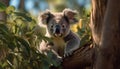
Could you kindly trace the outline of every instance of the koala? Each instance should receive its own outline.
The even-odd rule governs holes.
[[[50,11],[48,11],[48,10],[44,12],[38,17],[39,19],[40,24],[42,24],[46,26],[46,34],[45,36],[52,39],[52,43],[53,43],[51,48],[52,48],[53,51],[57,53],[56,54],[60,56],[61,57],[65,57],[71,55],[73,52],[74,51],[79,48],[80,42],[80,38],[74,33],[70,30],[70,25],[73,24],[77,23],[78,21],[75,17],[75,16],[77,13],[76,11],[69,9],[65,9],[61,12],[54,13]],[[42,50],[46,51],[46,50],[50,48],[48,47],[47,47],[44,49],[43,50],[44,46],[41,46],[44,42],[45,41],[42,41],[40,46],[40,51],[41,50],[44,51]]]

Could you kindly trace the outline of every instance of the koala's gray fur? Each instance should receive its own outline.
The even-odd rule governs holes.
[[[61,56],[59,57],[67,56],[71,55],[73,52],[74,51],[79,48],[80,42],[80,40],[78,36],[70,30],[70,24],[73,24],[79,21],[75,18],[76,13],[77,12],[70,9],[64,9],[63,12],[57,13],[53,13],[49,11],[46,11],[39,16],[39,19],[40,23],[44,24],[45,26],[46,24],[46,28],[47,32],[46,30],[46,35],[44,35],[52,39],[53,41],[53,46],[50,47],[58,57]],[[44,47],[47,46],[43,40],[40,45],[40,51],[45,52],[49,50],[49,47]]]

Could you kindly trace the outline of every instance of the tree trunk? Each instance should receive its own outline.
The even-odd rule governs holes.
[[[120,53],[119,55],[120,51],[120,0],[109,0],[107,6],[106,13],[104,19],[102,34],[101,45],[100,44],[99,52],[96,64],[95,69],[120,69],[120,62],[119,57],[120,59]]]
[[[98,47],[101,41],[101,31],[103,23],[104,16],[106,9],[107,0],[92,0],[92,10],[91,15],[90,26],[92,31],[92,35],[94,42]]]
[[[96,60],[97,62],[96,58],[98,58],[99,48],[99,47],[101,43],[101,37],[103,25],[104,16],[106,11],[107,5],[107,0],[92,0],[92,8],[91,15],[90,26],[92,33],[93,41],[95,48],[95,52],[93,53],[95,53],[94,57],[93,61],[94,60],[92,65],[94,66],[92,67],[96,66]]]
[[[19,9],[22,11],[26,11],[25,8],[25,0],[20,0]]]

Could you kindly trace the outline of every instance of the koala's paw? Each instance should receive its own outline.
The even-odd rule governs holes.
[[[52,60],[54,60],[59,66],[63,61],[62,57],[54,55],[52,55]]]
[[[64,57],[68,57],[68,56],[72,55],[73,51],[65,51],[64,56]]]
[[[57,60],[57,62],[61,62],[59,63],[63,62],[63,61],[62,57],[58,57]]]

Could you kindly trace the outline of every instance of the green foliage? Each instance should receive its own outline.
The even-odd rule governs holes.
[[[91,31],[89,25],[89,21],[90,23],[89,19],[90,20],[88,15],[84,15],[82,21],[80,22],[81,24],[81,28],[80,25],[77,27],[78,31],[77,33],[78,33],[81,39],[80,44],[80,46],[83,46],[89,44],[87,45],[92,44],[92,38]]]
[[[13,13],[15,11],[15,7],[14,6],[10,6],[6,8],[6,13],[9,14]]]
[[[1,1],[0,4],[0,12],[5,11],[6,8],[5,3],[4,5]]]
[[[8,16],[7,21],[7,23],[6,23],[2,21],[0,21],[0,48],[3,49],[3,48],[7,50],[3,51],[7,53],[5,57],[5,58],[0,60],[0,69],[50,69],[48,68],[52,65],[54,66],[58,66],[58,65],[53,59],[52,61],[48,55],[48,57],[42,54],[38,51],[39,44],[42,39],[47,40],[51,41],[50,40],[50,39],[46,37],[41,34],[42,29],[37,26],[36,20],[28,13],[20,12],[16,12],[14,7],[12,6],[7,7],[4,11],[6,11],[6,12]],[[37,29],[36,28],[36,27],[40,29],[39,30]],[[1,53],[1,49],[0,51]]]

